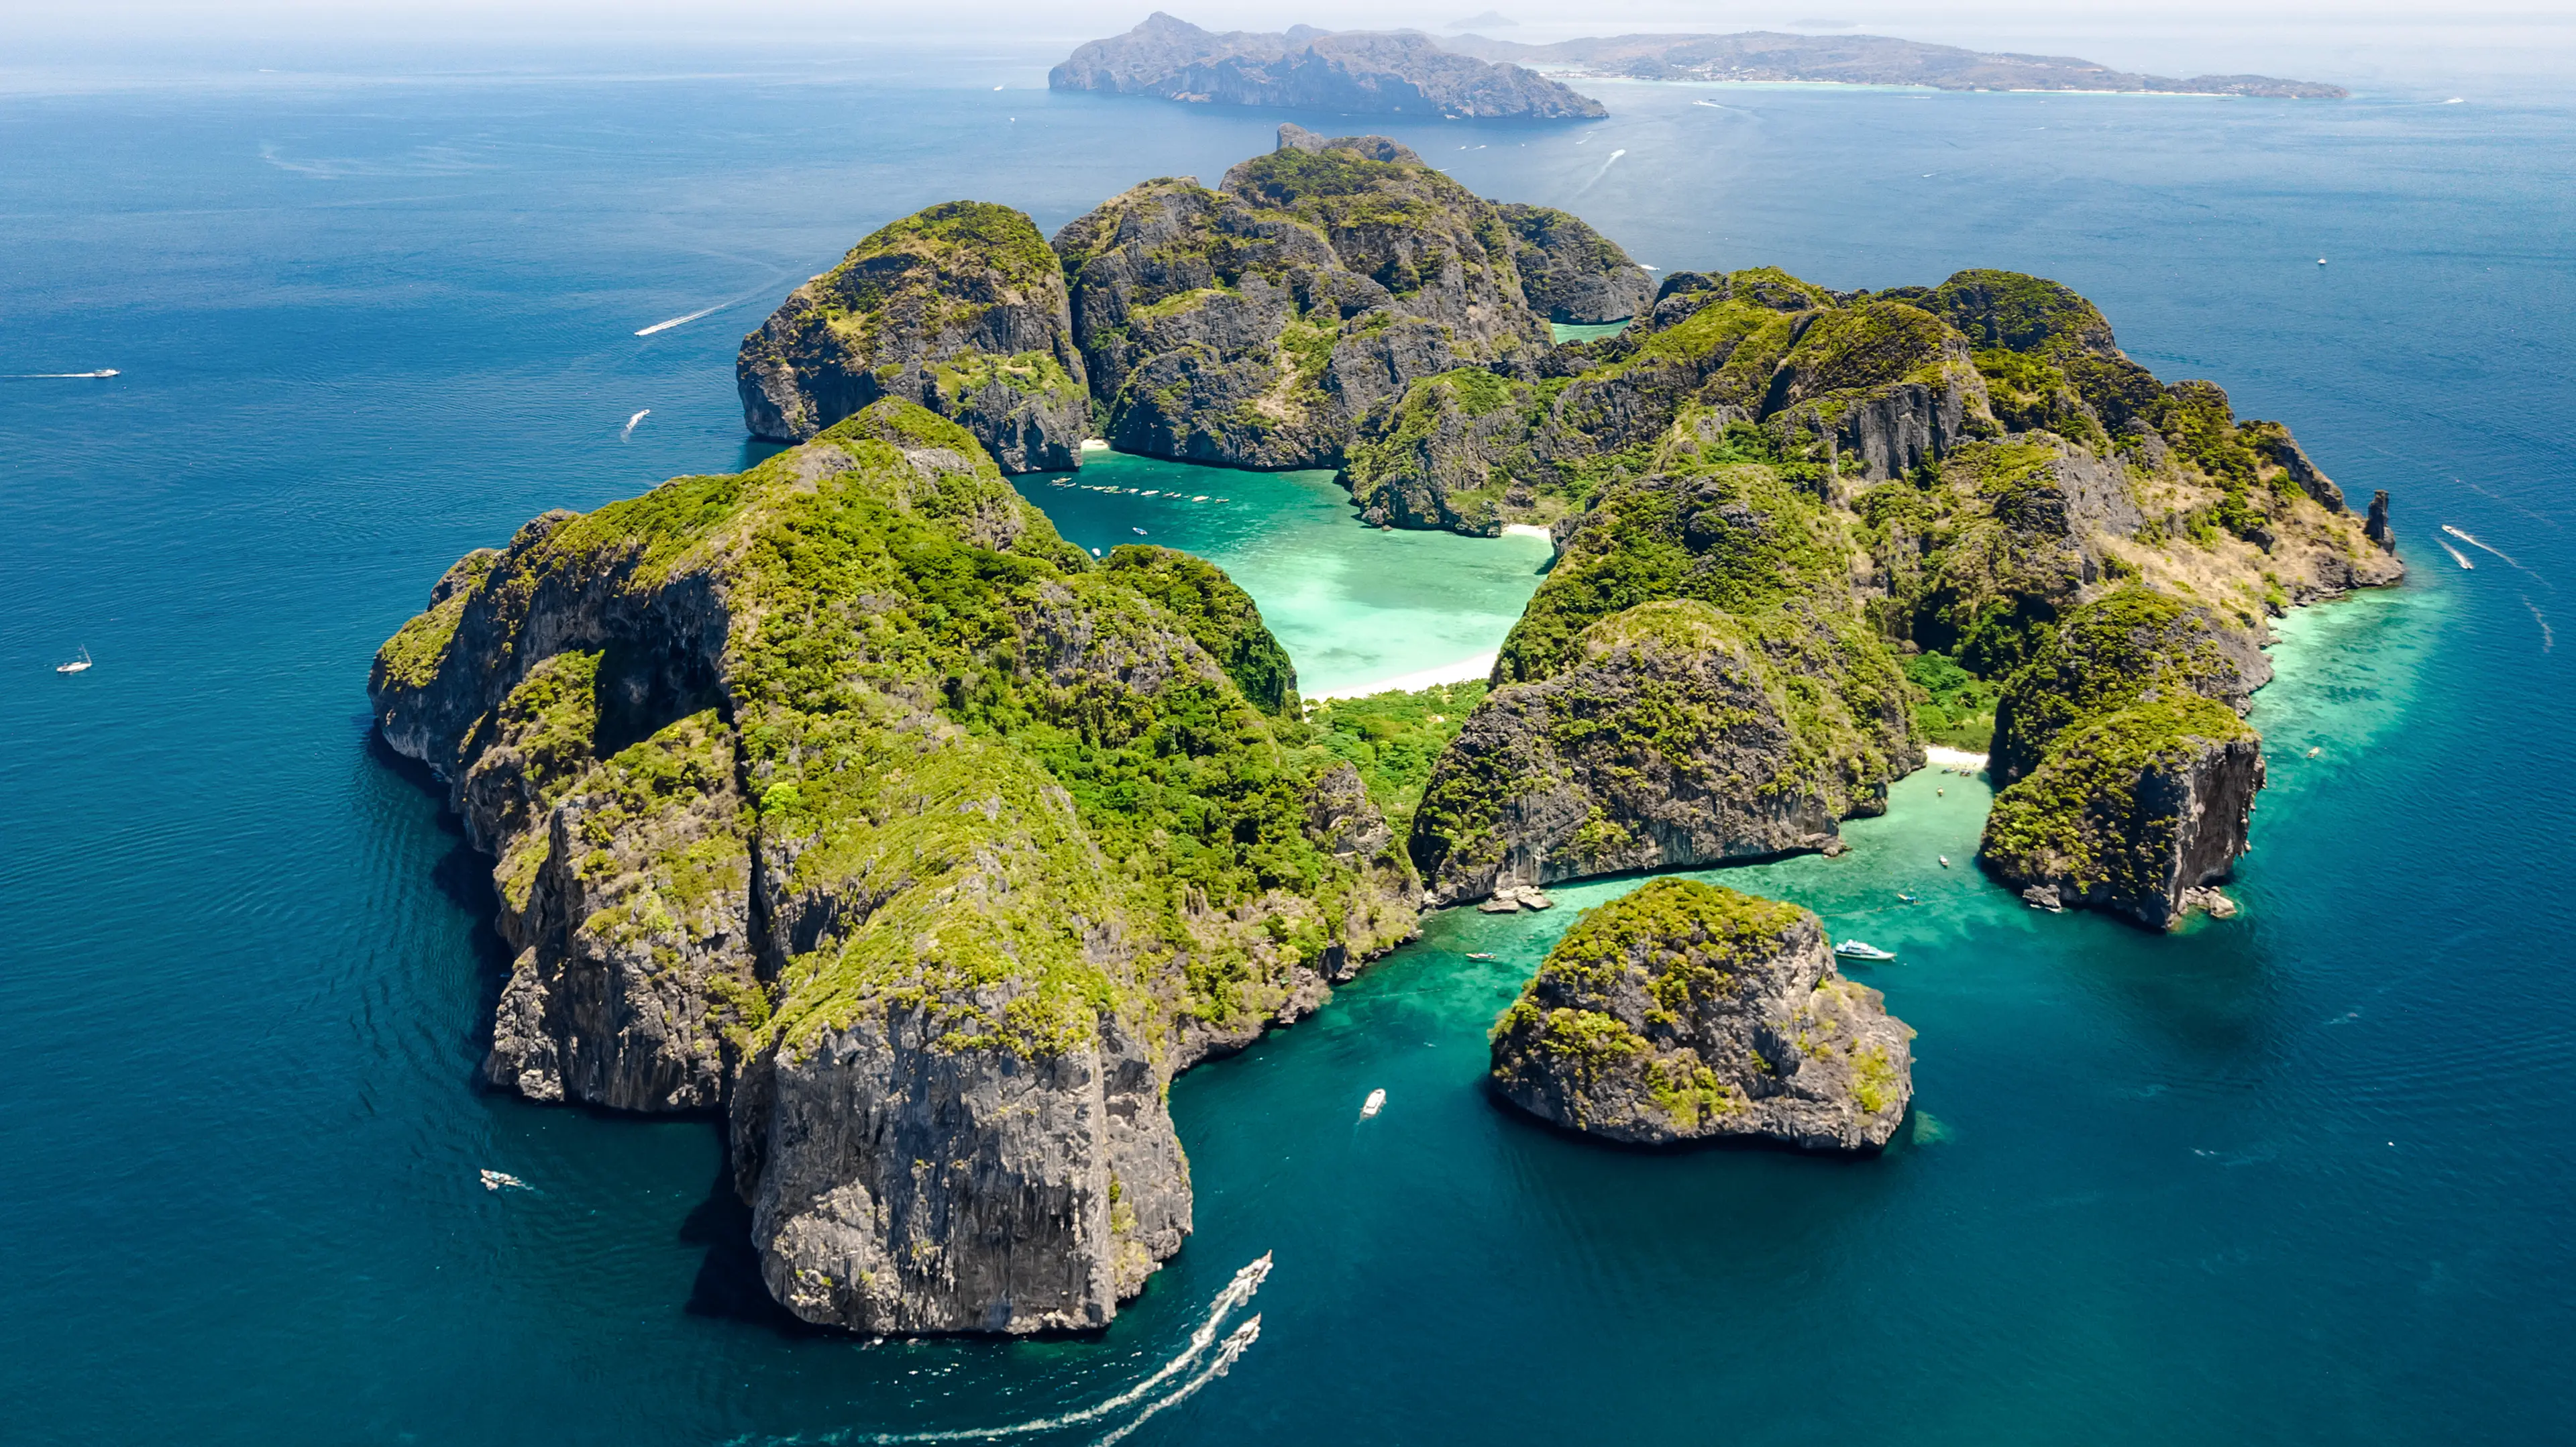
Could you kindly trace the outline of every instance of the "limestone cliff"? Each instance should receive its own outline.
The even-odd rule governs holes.
[[[777,1298],[805,1319],[870,1331],[1031,1331],[1101,1326],[1189,1231],[1190,1184],[1161,1094],[1172,1072],[1312,1009],[1330,985],[1413,931],[1418,881],[1349,767],[1282,736],[1294,681],[1247,598],[1205,564],[1143,553],[1096,565],[1011,490],[966,429],[888,398],[742,475],[686,478],[587,515],[552,513],[460,563],[378,658],[369,690],[385,740],[444,779],[475,843],[495,854],[503,933],[519,951],[496,1018],[487,1079],[527,1095],[644,1110],[723,1109],[764,1275]]]
[[[1881,994],[1838,976],[1819,920],[1803,909],[1692,881],[1667,877],[1592,910],[1570,928],[1492,1031],[1491,1081],[1506,1100],[1552,1123],[1612,1140],[1656,1145],[1729,1137],[1767,1138],[1816,1149],[1862,1150],[1887,1145],[1911,1101],[1910,1029],[1885,1011]]]
[[[1008,473],[1075,467],[1090,418],[1083,358],[1075,347],[1064,278],[1053,254],[1026,215],[1005,207],[961,200],[929,208],[870,233],[833,269],[799,287],[741,346],[736,369],[747,429],[757,437],[802,442],[884,396],[909,400],[965,425]]]
[[[1318,109],[1344,114],[1388,113],[1428,120],[1436,117],[1546,119],[1603,116],[1600,103],[1516,65],[1491,63],[1447,50],[1419,32],[1328,32],[1300,24],[1283,33],[1209,32],[1158,10],[1125,35],[1087,42],[1049,73],[1052,89],[1149,95],[1188,103]]]
[[[1433,896],[1444,903],[1480,898],[1501,888],[1636,869],[1710,863],[1828,845],[1843,817],[1881,812],[1887,783],[1922,763],[1902,674],[1849,595],[1853,542],[1841,518],[1762,465],[1744,462],[1721,441],[1667,458],[1673,471],[1611,488],[1597,507],[1564,525],[1557,563],[1502,647],[1493,690],[1439,760],[1415,817],[1411,851]]]
[[[2162,927],[2243,853],[2260,740],[2200,715],[2096,730],[2134,705],[2207,697],[2234,716],[2268,677],[2265,620],[2292,606],[2400,579],[2381,502],[2366,525],[2281,423],[2239,420],[2214,383],[2164,383],[2122,354],[2100,310],[2062,285],[2013,273],[1967,270],[1938,286],[1842,295],[1767,271],[1669,276],[1650,311],[1615,340],[1554,349],[1537,379],[1467,368],[1420,379],[1364,417],[1344,475],[1369,519],[1492,533],[1512,519],[1550,522],[1560,557],[1501,651],[1492,692],[1448,748],[1415,815],[1411,849],[1434,898],[1450,903],[1529,883],[1831,845],[1836,819],[1877,809],[1887,781],[1921,762],[1913,702],[1951,738],[1993,745],[1999,800],[1988,865],[2023,887]],[[2184,769],[2173,738],[2207,744]]]
[[[1655,289],[1651,276],[1619,246],[1570,213],[1553,208],[1513,203],[1501,205],[1498,212],[1517,240],[1516,257],[1527,302],[1552,322],[1595,325],[1640,316],[1651,304]]]
[[[1181,460],[1269,468],[1338,466],[1357,416],[1411,381],[1469,363],[1527,366],[1551,344],[1545,322],[1524,297],[1513,236],[1494,207],[1384,137],[1323,138],[1294,126],[1282,126],[1278,150],[1235,166],[1213,192],[1186,178],[1143,183],[1066,226],[1053,240],[1072,283],[1072,321],[1112,443],[1123,450]]]

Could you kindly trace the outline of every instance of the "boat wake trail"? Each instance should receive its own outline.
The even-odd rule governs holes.
[[[37,374],[7,374],[5,379],[12,380],[96,379],[110,378],[121,375],[116,369],[103,369],[94,371],[75,373]]]
[[[1215,1357],[1206,1367],[1175,1391],[1149,1405],[1133,1419],[1097,1440],[1093,1447],[1110,1447],[1131,1434],[1146,1421],[1164,1409],[1187,1399],[1216,1377],[1224,1375],[1258,1337],[1262,1318],[1255,1314],[1230,1333]]]
[[[2522,566],[2510,556],[2463,530],[2448,524],[2442,524],[2441,531],[2488,552],[2518,568]]]
[[[629,440],[638,424],[649,414],[650,408],[645,408],[632,415],[621,431],[621,440]]]
[[[2458,550],[2447,543],[2437,539],[2437,545],[2441,546],[2463,570],[2474,570],[2474,563]]]
[[[1587,191],[1607,174],[1608,170],[1622,157],[1626,154],[1626,150],[1622,148],[1613,151],[1593,177],[1588,180],[1576,194],[1580,195]]]
[[[2523,602],[2532,615],[2542,634],[2544,654],[2552,651],[2554,644],[2554,635],[2545,616],[2528,597],[2517,594],[2518,598]]]
[[[1143,1400],[1207,1355],[1225,1321],[1251,1301],[1273,1267],[1271,1253],[1243,1266],[1212,1300],[1207,1314],[1192,1333],[1185,1348],[1144,1380],[1097,1404],[1068,1413],[999,1427],[836,1437],[828,1440],[876,1444],[885,1447],[907,1444],[984,1441],[1080,1426],[1109,1417]],[[1103,1444],[1117,1441],[1150,1416],[1198,1391],[1212,1377],[1223,1374],[1258,1335],[1259,1319],[1256,1315],[1227,1334],[1211,1363],[1172,1392],[1148,1405],[1137,1418],[1101,1440]]]
[[[633,334],[638,337],[650,336],[708,316],[734,303],[728,302],[718,304],[686,315],[659,322],[638,330]]]

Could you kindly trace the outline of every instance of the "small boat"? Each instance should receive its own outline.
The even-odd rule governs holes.
[[[1497,957],[1491,952],[1470,952],[1465,957],[1470,960],[1481,961],[1488,961]]]
[[[1946,868],[1950,867],[1950,862],[1946,855],[1936,855],[1940,867]]]
[[[1147,536],[1146,530],[1140,527],[1131,527],[1131,532],[1139,536]]]
[[[2306,753],[2306,757],[2312,759],[2318,757],[2322,751],[2321,747],[2311,747]]]
[[[1373,1117],[1381,1111],[1385,1104],[1387,1092],[1382,1088],[1371,1090],[1365,1100],[1360,1114],[1362,1119]]]
[[[1903,903],[1911,904],[1919,902],[1917,897],[1908,893],[1899,892],[1896,897]]]
[[[1897,959],[1896,954],[1855,939],[1845,941],[1834,946],[1832,952],[1839,959],[1873,962],[1883,962]]]
[[[510,1174],[486,1168],[479,1171],[481,1182],[488,1191],[498,1191],[506,1188],[529,1189],[526,1182]]]
[[[93,667],[93,661],[84,645],[79,658],[57,666],[56,671],[61,674],[73,674],[86,671]]]

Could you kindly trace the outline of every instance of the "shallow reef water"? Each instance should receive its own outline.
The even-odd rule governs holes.
[[[732,349],[775,299],[883,220],[961,194],[1022,205],[1048,230],[1141,177],[1220,174],[1288,117],[1045,93],[1037,52],[709,74],[688,56],[610,76],[271,79],[0,93],[0,373],[122,373],[0,384],[0,1020],[11,1024],[9,1109],[0,1113],[0,1433],[13,1442],[813,1443],[1039,1423],[1011,1440],[1091,1443],[1136,1424],[1133,1443],[2008,1442],[2553,1441],[2576,1435],[2567,1055],[2575,684],[2549,630],[2576,616],[2576,454],[2562,425],[2576,368],[2576,109],[2388,94],[2338,103],[1790,89],[1615,86],[1610,120],[1567,128],[1388,124],[1484,194],[1571,207],[1657,267],[1780,266],[1840,289],[1923,281],[1987,264],[2056,276],[2100,302],[2130,353],[2165,375],[2218,378],[2247,415],[2283,418],[2355,501],[2391,490],[2410,586],[2289,617],[2256,718],[2273,742],[2237,919],[2165,936],[2023,907],[1972,868],[1983,785],[1925,771],[1839,857],[1782,858],[1709,876],[1794,900],[1899,959],[1851,970],[1918,1031],[1915,1122],[1882,1157],[1608,1149],[1518,1119],[1482,1089],[1487,1026],[1574,914],[1634,881],[1565,886],[1548,914],[1443,913],[1310,1020],[1177,1080],[1171,1098],[1197,1183],[1197,1235],[1103,1335],[1026,1341],[852,1341],[783,1322],[751,1273],[712,1121],[619,1118],[480,1094],[471,1084],[498,975],[484,870],[421,784],[368,742],[366,662],[451,560],[551,506],[589,508],[669,476],[743,464]],[[1020,482],[1085,547],[1145,539],[1207,552],[1257,597],[1315,692],[1489,651],[1536,581],[1546,544],[1362,530],[1329,480],[1103,458],[1079,477],[1129,494]],[[1243,1267],[1274,1264],[1188,1365],[1108,1416],[1080,1416],[1180,1359]],[[2446,521],[2505,551],[2464,572],[2432,545]],[[1204,1379],[1252,1314],[1259,1337]]]

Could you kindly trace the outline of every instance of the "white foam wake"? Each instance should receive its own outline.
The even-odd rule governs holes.
[[[630,439],[636,427],[649,413],[651,409],[645,408],[632,415],[621,431],[621,440]]]
[[[2458,550],[2447,543],[2436,539],[2437,545],[2441,546],[2463,570],[2474,570],[2475,565]]]
[[[872,1435],[841,1439],[891,1446],[895,1444],[978,1441],[1056,1430],[1101,1420],[1139,1402],[1199,1360],[1214,1345],[1223,1322],[1252,1299],[1272,1268],[1273,1256],[1268,1253],[1244,1267],[1216,1294],[1206,1315],[1182,1351],[1142,1381],[1098,1404],[1068,1413],[999,1427]],[[1211,1366],[1166,1398],[1148,1407],[1137,1422],[1195,1391],[1212,1375],[1221,1375],[1257,1334],[1258,1316],[1230,1333]],[[1103,1441],[1115,1441],[1136,1425],[1132,1422]]]
[[[638,330],[633,335],[640,337],[650,336],[702,318],[722,309],[733,303],[720,303],[696,312],[666,320]]]
[[[1586,181],[1576,194],[1581,195],[1603,178],[1615,163],[1627,153],[1624,147],[1613,151],[1593,177]]]
[[[2488,552],[2514,566],[2520,568],[2520,564],[2510,556],[2463,530],[2448,524],[2442,524],[2441,531]]]
[[[1194,1377],[1170,1394],[1150,1404],[1133,1419],[1097,1440],[1094,1447],[1110,1447],[1131,1434],[1146,1421],[1164,1409],[1186,1400],[1216,1377],[1224,1375],[1258,1337],[1261,1320],[1256,1314],[1230,1333],[1215,1358]]]

